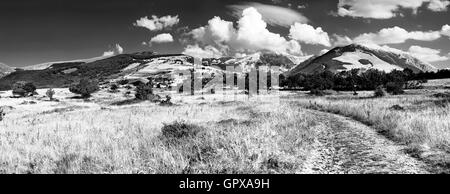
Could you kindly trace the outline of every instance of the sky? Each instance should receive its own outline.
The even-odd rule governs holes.
[[[260,51],[270,51],[300,56],[317,55],[335,47],[355,43],[379,47],[398,52],[406,52],[422,60],[441,68],[450,68],[450,0],[264,0],[245,1],[235,0],[89,0],[65,1],[55,0],[3,0],[0,4],[0,62],[10,66],[19,67],[48,62],[82,59],[143,51],[153,51],[163,54],[183,53],[201,57],[241,56]]]

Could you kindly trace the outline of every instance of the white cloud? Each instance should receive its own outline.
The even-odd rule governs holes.
[[[430,0],[430,4],[428,5],[428,9],[429,9],[436,12],[447,11],[447,6],[450,5],[450,1],[446,0]]]
[[[113,56],[114,55],[114,51],[105,51],[102,56]]]
[[[215,16],[217,17],[215,17],[208,21],[208,25],[204,27],[202,27],[192,30],[189,34],[196,40],[201,42],[205,44],[220,44],[224,42],[228,42],[235,38],[236,34],[236,30],[233,26],[233,23],[228,21],[223,20],[219,17]]]
[[[267,49],[276,52],[285,53],[287,52],[296,54],[300,54],[300,45],[295,41],[288,41],[280,35],[275,33],[270,32],[267,28],[267,24],[262,19],[262,15],[254,8],[248,8],[243,11],[242,18],[238,21],[238,25],[237,36],[235,44],[242,49],[247,50],[262,50]]]
[[[333,34],[333,39],[332,37],[333,43],[333,45],[336,46],[346,46],[353,43],[353,40],[347,36],[343,36],[335,34]]]
[[[102,56],[111,56],[119,54],[122,54],[124,51],[123,46],[122,48],[119,44],[115,44],[114,48],[108,51],[105,51]]]
[[[118,44],[116,44],[115,47],[116,53],[121,54],[123,53],[124,49]]]
[[[358,43],[367,44],[396,44],[403,43],[407,40],[411,39],[413,40],[428,41],[432,41],[437,39],[441,37],[440,32],[436,31],[430,31],[426,32],[418,31],[409,32],[402,28],[396,26],[391,28],[385,28],[376,33],[365,33],[358,36],[354,38],[354,42]]]
[[[193,57],[202,58],[218,58],[223,56],[222,52],[217,49],[214,47],[209,45],[203,48],[202,48],[198,45],[188,45],[182,53]]]
[[[414,45],[410,47],[408,51],[411,55],[423,61],[428,62],[435,62],[448,60],[449,58],[445,56],[440,56],[441,51],[439,50],[428,48]]]
[[[233,13],[236,18],[240,18],[243,11],[248,8],[253,7],[263,16],[263,20],[270,25],[275,26],[279,26],[288,27],[296,22],[303,23],[307,23],[309,20],[304,16],[300,13],[294,10],[287,8],[277,6],[258,3],[252,2],[253,3],[248,3],[236,5],[229,6]]]
[[[450,37],[450,26],[447,24],[443,26],[441,30],[441,34],[446,36]]]
[[[308,44],[316,45],[319,44],[324,46],[329,47],[331,46],[330,39],[327,32],[324,32],[321,27],[314,29],[314,27],[307,24],[304,24],[296,23],[290,27],[290,37],[295,40]]]
[[[179,23],[180,19],[179,21],[178,15],[174,16],[166,15],[168,16],[158,17],[154,15],[153,15],[151,19],[150,19],[146,16],[141,18],[134,23],[133,25],[135,26],[142,27],[146,28],[151,31],[157,31],[162,30],[168,27],[171,27]]]
[[[150,43],[164,43],[173,42],[174,40],[171,34],[167,33],[162,33],[164,34],[159,34],[152,38],[151,37]]]
[[[288,40],[279,34],[270,32],[267,28],[267,24],[263,19],[261,14],[254,8],[248,8],[243,11],[242,16],[237,23],[237,28],[234,27],[232,22],[223,20],[219,17],[215,17],[208,21],[208,25],[206,26],[195,29],[188,33],[190,35],[198,42],[207,45],[214,46],[223,53],[232,52],[228,54],[251,52],[265,50],[269,50],[274,52],[295,54],[297,55],[302,54],[300,44],[294,40]]]
[[[338,10],[337,15],[342,16],[360,17],[365,18],[384,19],[388,19],[400,15],[399,11],[401,8],[405,9],[409,9],[416,13],[418,9],[424,5],[428,5],[427,8],[432,11],[438,12],[439,11],[446,11],[447,7],[450,3],[449,0],[394,0],[396,1],[388,0],[339,0],[338,6]]]

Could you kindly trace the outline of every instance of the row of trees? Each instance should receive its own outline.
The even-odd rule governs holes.
[[[441,79],[450,78],[450,69],[442,69],[435,72],[423,72],[416,74],[415,73],[414,79],[418,80],[422,80],[427,79],[425,80],[432,79]]]
[[[408,69],[401,71],[395,70],[389,73],[373,69],[362,72],[357,69],[335,73],[328,71],[326,71],[314,74],[300,74],[287,77],[281,76],[280,85],[286,88],[294,88],[306,90],[328,90],[330,89],[338,91],[374,90],[381,85],[389,91],[396,94],[401,93],[402,88],[416,88],[420,86],[420,84],[426,82],[425,80],[418,80],[417,74],[414,74],[412,70]]]

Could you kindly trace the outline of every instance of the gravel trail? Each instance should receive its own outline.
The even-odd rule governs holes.
[[[323,124],[322,130],[317,132],[318,135],[313,146],[313,150],[307,159],[299,173],[308,174],[367,174],[381,173],[398,174],[423,174],[428,172],[425,168],[425,164],[408,155],[402,151],[405,147],[397,144],[380,135],[373,129],[361,123],[346,117],[312,110],[306,110],[324,123]]]

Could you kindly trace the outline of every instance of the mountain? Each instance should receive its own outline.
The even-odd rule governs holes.
[[[134,53],[132,54],[122,54],[90,62],[73,62],[53,63],[49,66],[45,68],[43,67],[29,70],[29,69],[18,70],[0,78],[0,90],[6,90],[10,89],[12,84],[18,81],[26,81],[33,82],[38,88],[47,87],[65,87],[83,78],[98,79],[101,81],[109,79],[109,77],[122,72],[122,69],[126,68],[130,65],[136,63],[147,63],[145,61],[158,56],[156,56],[150,53]]]
[[[14,72],[14,68],[8,66],[8,65],[1,63],[0,64],[0,77],[2,77],[12,72]]]
[[[422,61],[405,52],[398,51],[393,49],[388,49],[381,47],[372,47],[354,44],[342,47],[337,47],[320,56],[311,58],[291,69],[288,73],[288,75],[293,75],[301,73],[308,74],[328,70],[333,72],[346,71],[353,69],[376,69],[387,72],[390,72],[394,70],[402,70],[408,68],[416,72],[436,71],[437,69],[430,64]]]
[[[50,67],[55,64],[72,63],[88,63],[104,59],[111,57],[109,56],[99,56],[101,57],[96,57],[88,59],[82,59],[66,61],[48,62],[34,65],[23,67],[21,67],[21,69],[26,70],[41,70],[46,69]]]
[[[293,67],[297,64],[302,62],[311,56],[302,57],[286,54],[282,54],[271,52],[266,51],[264,52],[256,52],[256,53],[239,57],[227,57],[215,59],[203,59],[203,63],[211,66],[216,66],[224,70],[225,70],[227,66],[232,66],[239,67],[245,72],[250,72],[251,68],[255,68],[261,66],[279,66],[282,72],[287,71]]]
[[[67,87],[71,84],[85,78],[98,80],[102,83],[106,83],[111,81],[128,80],[132,82],[137,81],[147,82],[149,77],[160,80],[165,83],[170,82],[170,84],[179,84],[191,74],[189,70],[194,68],[196,72],[212,74],[218,75],[223,72],[221,69],[207,66],[201,66],[194,65],[194,58],[183,54],[159,55],[152,52],[138,52],[140,53],[122,54],[90,62],[78,61],[80,60],[60,63],[53,63],[46,67],[42,66],[39,68],[19,70],[0,78],[0,90],[6,90],[10,89],[12,84],[18,81],[26,81],[31,82],[39,88],[56,87]]]

